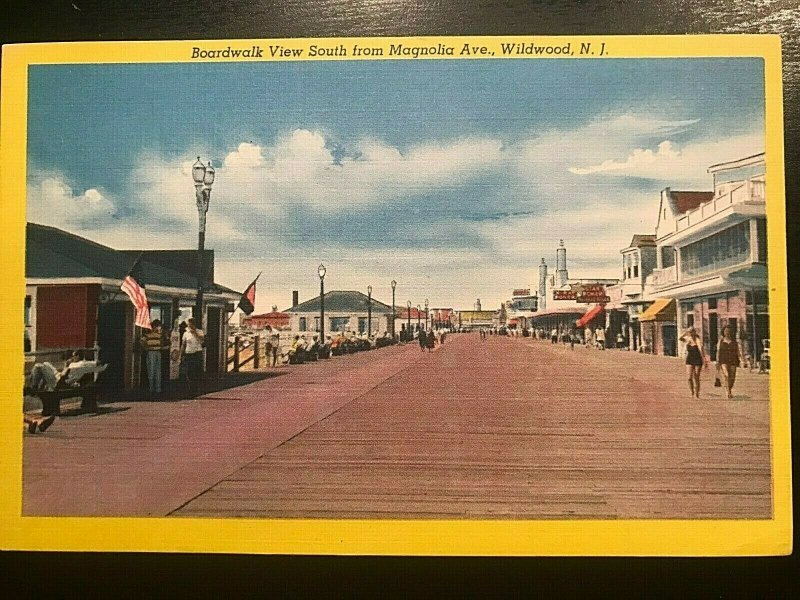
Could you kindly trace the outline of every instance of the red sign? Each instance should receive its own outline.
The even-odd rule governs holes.
[[[570,290],[553,290],[553,300],[571,300],[580,303],[596,303],[601,304],[610,302],[610,297],[606,295],[605,286],[600,284],[572,284]]]
[[[530,289],[516,289],[512,291],[512,296],[529,296],[530,294]]]
[[[576,295],[575,302],[584,303],[606,303],[610,302],[610,297],[606,295],[605,286],[600,284],[580,284],[572,286],[572,288]]]

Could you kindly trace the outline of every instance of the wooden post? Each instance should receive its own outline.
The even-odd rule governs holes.
[[[253,361],[253,369],[259,369],[260,365],[260,336],[256,335],[254,339],[253,356],[254,356]]]
[[[238,372],[240,367],[240,337],[235,335],[234,342],[234,366],[233,368],[234,372]]]

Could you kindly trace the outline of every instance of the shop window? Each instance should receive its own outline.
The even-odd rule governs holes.
[[[636,264],[633,267],[633,277],[636,278],[639,276],[639,266],[640,265]]]
[[[318,317],[314,317],[314,331],[319,332],[320,330],[320,317],[316,316]]]
[[[675,249],[670,246],[665,246],[660,249],[661,253],[662,263],[662,268],[667,268],[671,267],[675,265]]]
[[[713,310],[717,309],[718,305],[718,299],[715,297],[711,297],[713,298],[708,298],[708,308],[709,310]]]
[[[750,258],[750,223],[746,221],[680,249],[681,255],[681,275],[690,277],[749,262]]]
[[[299,322],[299,330],[304,333],[307,329],[307,318],[305,317],[300,317]]]
[[[332,317],[330,320],[330,331],[335,332],[342,332],[346,331],[350,321],[349,317]]]
[[[359,317],[358,320],[358,330],[359,334],[364,334],[367,330],[367,318],[365,317]]]

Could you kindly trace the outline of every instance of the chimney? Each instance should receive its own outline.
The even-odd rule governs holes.
[[[299,302],[299,291],[293,289],[292,294],[292,308],[298,306]]]
[[[538,310],[545,310],[547,305],[547,288],[548,268],[544,257],[542,258],[539,267],[539,278],[538,301]]]
[[[556,253],[556,285],[560,286],[564,286],[568,281],[566,250],[563,239],[562,238]]]

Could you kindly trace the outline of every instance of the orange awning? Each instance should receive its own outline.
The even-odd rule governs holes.
[[[581,318],[576,321],[576,327],[583,327],[587,324],[598,315],[604,311],[603,305],[597,304],[583,315]]]
[[[639,322],[648,321],[675,321],[676,317],[676,308],[674,299],[660,298],[654,301],[653,304],[646,309],[639,318]]]

